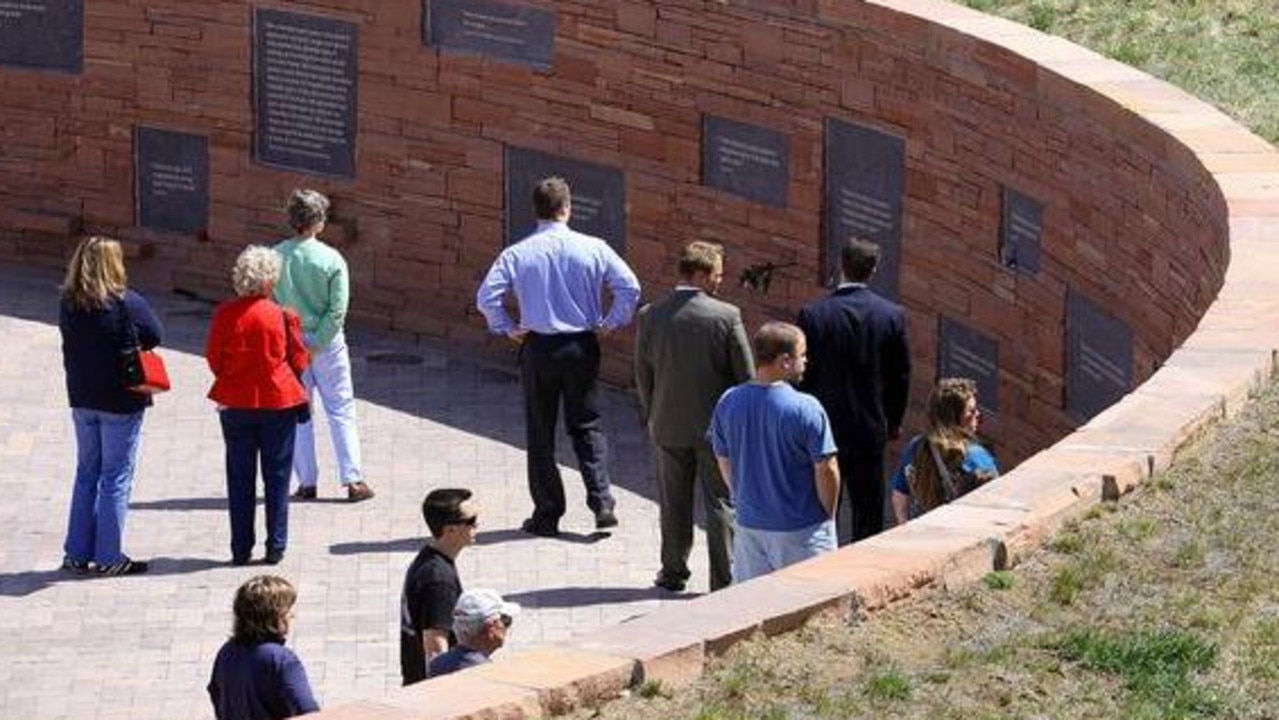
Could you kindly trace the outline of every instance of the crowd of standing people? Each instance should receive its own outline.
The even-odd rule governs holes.
[[[749,337],[738,308],[716,297],[724,275],[724,248],[701,240],[683,247],[677,263],[679,281],[669,294],[641,308],[637,276],[604,240],[571,230],[572,196],[565,180],[551,176],[534,187],[535,231],[502,251],[479,285],[475,301],[491,330],[519,346],[531,511],[521,528],[531,535],[556,538],[567,507],[554,447],[561,406],[597,531],[618,526],[599,397],[600,338],[637,321],[634,369],[641,419],[655,449],[662,561],[653,585],[675,593],[687,589],[697,497],[705,518],[712,592],[836,548],[841,494],[849,507],[845,537],[857,541],[884,529],[884,457],[888,442],[900,437],[912,372],[904,309],[869,288],[879,258],[876,244],[852,238],[840,250],[840,282],[831,295],[804,306],[794,323],[767,322]],[[340,253],[319,239],[328,219],[329,201],[315,190],[296,190],[286,210],[294,235],[273,247],[249,246],[238,256],[231,274],[236,297],[217,307],[204,349],[224,440],[231,565],[246,565],[254,556],[257,477],[261,471],[266,517],[263,562],[278,565],[287,552],[290,477],[298,477],[292,500],[309,501],[320,494],[310,402],[317,395],[325,411],[347,500],[358,503],[375,496],[363,473],[350,361],[343,330],[351,293],[348,268]],[[128,557],[121,547],[144,412],[152,397],[125,386],[119,373],[121,355],[159,346],[164,329],[143,297],[128,288],[121,247],[115,240],[95,236],[79,243],[63,285],[60,320],[66,381],[77,445],[77,464],[62,567],[77,574],[124,575],[147,573],[148,562]],[[483,662],[501,647],[520,608],[489,588],[465,591],[454,561],[475,540],[480,505],[469,489],[437,487],[426,494],[421,511],[430,536],[406,572],[401,603],[401,674],[405,685]],[[219,717],[285,717],[318,709],[299,660],[285,646],[296,590],[283,578],[264,574],[242,585],[234,600],[234,634],[217,658],[208,690]],[[899,523],[952,500],[998,474],[993,456],[977,441],[979,410],[972,380],[941,379],[928,402],[928,428],[908,442],[891,482],[893,519]]]

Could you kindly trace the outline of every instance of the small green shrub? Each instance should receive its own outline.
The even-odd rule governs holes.
[[[1183,569],[1190,569],[1202,566],[1204,561],[1204,550],[1202,545],[1197,539],[1190,539],[1178,546],[1176,550],[1172,561],[1174,566]]]
[[[671,696],[670,692],[666,689],[660,680],[649,680],[642,683],[637,690],[637,695],[642,698],[647,699],[652,699],[660,697],[667,698]]]
[[[1049,598],[1055,603],[1065,606],[1072,605],[1084,589],[1084,574],[1079,565],[1073,563],[1056,568],[1050,580]]]
[[[864,693],[868,698],[875,702],[886,702],[903,701],[909,699],[912,691],[911,681],[905,675],[895,668],[890,668],[874,674],[869,677],[865,684]]]
[[[1130,695],[1129,717],[1191,718],[1212,716],[1222,709],[1224,703],[1213,690],[1197,683],[1194,676],[1212,669],[1217,659],[1217,648],[1195,635],[1174,629],[1143,630],[1132,632],[1110,632],[1086,629],[1072,631],[1049,646],[1063,658],[1090,669],[1121,677]]]
[[[983,582],[988,589],[995,590],[1008,590],[1013,588],[1015,584],[1015,575],[1010,571],[1005,570],[990,572],[983,577]]]

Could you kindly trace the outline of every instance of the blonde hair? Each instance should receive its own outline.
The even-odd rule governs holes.
[[[295,588],[284,578],[272,575],[261,575],[252,578],[239,587],[234,600],[233,609],[235,617],[233,639],[243,644],[255,644],[283,638],[287,630],[286,615],[296,602],[297,594]]]
[[[73,252],[62,288],[63,298],[74,307],[81,310],[100,309],[106,307],[110,301],[121,298],[127,287],[127,279],[123,259],[123,253],[120,243],[113,239],[101,236],[92,236],[83,240]]]
[[[957,474],[967,453],[968,445],[975,440],[964,426],[962,420],[968,401],[977,397],[976,381],[966,378],[942,378],[937,384],[930,396],[928,406],[929,430],[917,447],[912,464],[913,471],[909,479],[912,499],[924,513],[948,501],[932,449],[936,447],[937,453],[952,476]]]
[[[722,269],[725,248],[721,245],[705,241],[693,241],[684,247],[681,253],[678,264],[678,273],[685,278],[692,278],[698,274],[712,275],[717,268]]]
[[[232,280],[234,289],[237,295],[243,297],[268,295],[273,285],[278,281],[282,266],[282,259],[276,251],[265,246],[249,245],[238,256],[232,271]]]

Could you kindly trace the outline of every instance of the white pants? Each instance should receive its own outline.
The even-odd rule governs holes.
[[[310,366],[303,376],[308,398],[314,400],[313,390],[317,390],[328,421],[338,467],[340,484],[346,485],[363,480],[359,435],[357,429],[349,353],[343,332],[339,331],[329,345],[312,353]],[[316,454],[313,422],[297,425],[293,461],[293,468],[302,487],[313,487],[317,485],[319,472]]]

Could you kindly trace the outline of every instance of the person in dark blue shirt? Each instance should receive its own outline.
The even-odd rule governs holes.
[[[477,589],[465,592],[458,598],[453,614],[453,628],[458,642],[454,647],[432,659],[429,666],[429,677],[437,677],[488,662],[492,654],[504,645],[510,628],[521,609],[518,604],[506,601],[493,589]]]
[[[225,643],[218,653],[207,689],[218,720],[278,720],[319,711],[319,706],[314,697],[304,669],[298,657],[284,645],[293,619],[297,592],[288,581],[278,576],[262,575],[250,579],[238,589],[234,602],[235,623],[232,638]]]
[[[875,243],[852,237],[840,247],[840,284],[829,296],[803,306],[795,323],[804,331],[811,360],[799,389],[816,397],[827,412],[838,451],[838,462],[844,491],[850,509],[846,535],[853,543],[878,533],[884,529],[884,451],[887,442],[898,437],[906,408],[912,370],[905,309],[874,291],[869,285],[879,263],[880,249]]]
[[[86,574],[93,566],[100,575],[129,575],[147,572],[147,562],[130,559],[121,549],[144,411],[152,403],[149,395],[127,389],[121,369],[123,351],[136,345],[146,351],[161,343],[162,328],[143,296],[128,289],[120,242],[96,235],[81,242],[71,258],[62,291],[59,325],[67,391],[75,430],[77,453],[77,466],[69,514],[62,569]]]

